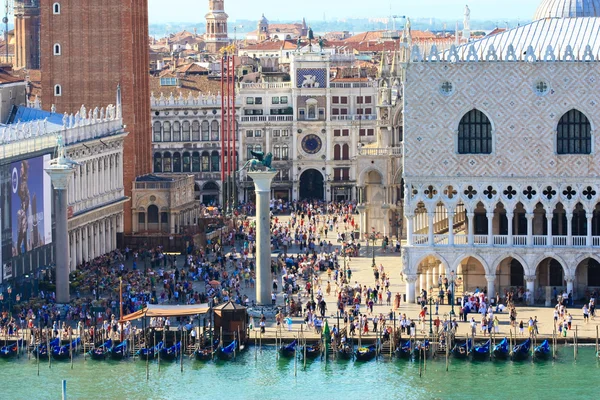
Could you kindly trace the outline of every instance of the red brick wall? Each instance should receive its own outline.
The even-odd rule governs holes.
[[[147,0],[61,0],[61,15],[52,14],[52,5],[57,0],[41,0],[41,48],[42,104],[47,110],[54,103],[58,112],[74,113],[84,104],[88,110],[116,103],[116,85],[121,84],[122,94],[123,120],[129,135],[125,141],[124,156],[124,183],[126,196],[131,196],[132,183],[136,176],[151,172],[151,151],[150,110],[148,70],[148,9]],[[130,203],[125,204],[124,233],[131,233],[131,216]],[[57,56],[52,55],[55,42],[61,45],[62,54]],[[54,96],[54,87],[58,83],[62,88],[62,96]]]

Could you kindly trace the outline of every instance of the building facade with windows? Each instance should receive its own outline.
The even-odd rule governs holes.
[[[569,1],[544,0],[531,23],[439,53],[433,49],[426,56],[416,47],[408,50],[404,86],[404,209],[407,225],[407,245],[403,254],[403,270],[409,301],[414,301],[419,290],[430,290],[441,274],[456,282],[457,294],[479,288],[492,295],[505,289],[523,287],[530,292],[530,300],[542,300],[549,304],[552,287],[569,292],[578,300],[600,285],[600,259],[597,255],[600,244],[600,165],[598,155],[600,140],[597,135],[600,80],[599,10],[597,1],[583,1],[581,7],[569,7]],[[572,32],[567,37],[559,32]]]

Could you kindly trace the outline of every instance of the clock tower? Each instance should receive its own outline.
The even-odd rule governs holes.
[[[206,23],[206,29],[205,38],[206,48],[209,53],[216,53],[229,44],[227,23],[228,17],[224,10],[224,0],[209,0],[209,12],[205,15]]]

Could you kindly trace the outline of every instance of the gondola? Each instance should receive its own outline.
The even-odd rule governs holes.
[[[149,348],[143,348],[139,349],[136,353],[140,358],[140,359],[145,361],[148,360],[155,358],[158,353],[163,347],[163,342],[161,341],[153,347]]]
[[[547,359],[552,355],[550,346],[548,340],[544,340],[542,343],[534,348],[534,354],[536,359],[540,359],[543,360]]]
[[[352,359],[353,355],[354,355],[353,346],[350,345],[346,343],[343,343],[337,351],[337,356],[341,359],[348,360]]]
[[[407,341],[399,347],[397,348],[395,352],[397,357],[400,358],[410,360],[411,358],[411,340]]]
[[[509,344],[507,338],[504,338],[500,343],[495,346],[493,350],[493,354],[495,359],[504,360],[508,359],[509,355],[510,355]]]
[[[295,356],[296,352],[297,341],[295,340],[290,343],[291,344],[283,345],[279,348],[279,352],[281,356],[286,358],[290,358]]]
[[[321,356],[321,348],[319,344],[314,344],[316,345],[306,345],[305,348],[306,349],[302,348],[301,353],[303,357],[306,356],[306,359],[315,359]]]
[[[105,360],[106,356],[110,351],[112,347],[112,341],[113,340],[109,339],[104,344],[89,351],[90,357],[94,360]]]
[[[162,348],[159,352],[160,354],[160,359],[166,361],[174,361],[177,357],[180,351],[181,343],[182,342],[178,342],[178,343],[172,346],[167,348],[166,347]]]
[[[418,341],[416,343],[412,353],[414,359],[420,360],[423,355],[427,358],[430,348],[430,343],[427,339],[422,342]]]
[[[375,358],[377,354],[377,349],[376,345],[369,345],[371,346],[358,348],[355,354],[356,358],[356,361],[369,361]]]
[[[215,338],[212,348],[210,346],[208,347],[199,347],[194,351],[194,355],[197,361],[209,361],[213,359],[214,354],[215,354],[219,344],[219,340]]]
[[[54,339],[48,343],[42,343],[38,345],[33,349],[32,354],[35,357],[47,357],[48,355],[48,348],[52,349],[60,344],[60,339],[56,338]]]
[[[472,351],[472,341],[473,340],[469,339],[464,342],[465,343],[459,344],[455,344],[451,351],[453,356],[459,359],[466,359],[471,351]]]
[[[80,338],[77,338],[69,344],[62,346],[55,346],[52,350],[52,354],[51,352],[53,358],[58,361],[62,361],[70,359],[72,353],[74,357],[76,354],[75,348],[80,344]]]
[[[218,348],[216,353],[219,359],[224,360],[231,360],[234,358],[235,352],[237,345],[237,341],[235,340],[228,345],[227,346]]]
[[[121,360],[127,356],[127,340],[123,340],[119,345],[113,347],[110,351],[110,355],[111,359],[116,360]]]
[[[490,355],[490,352],[491,340],[487,340],[485,343],[478,345],[474,346],[472,353],[472,354],[474,360],[479,360],[481,361],[489,359]]]
[[[14,343],[0,348],[0,357],[5,359],[12,358],[16,356],[18,352],[20,347],[22,347],[23,343],[23,339],[19,339]]]
[[[516,361],[521,361],[526,359],[529,358],[530,354],[531,345],[531,341],[532,340],[528,339],[526,341],[520,344],[515,345],[513,348],[513,360]]]

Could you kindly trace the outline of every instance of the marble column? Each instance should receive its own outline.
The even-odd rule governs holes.
[[[433,246],[434,244],[434,218],[435,214],[432,212],[428,212],[428,242],[429,246]]]
[[[415,303],[416,299],[416,291],[415,284],[417,279],[417,275],[411,275],[413,274],[409,275],[405,275],[404,278],[406,283],[406,287],[407,303]]]
[[[487,230],[488,228],[487,237],[487,244],[488,246],[492,246],[494,245],[493,238],[493,221],[494,213],[493,211],[491,212],[486,212],[487,222]]]
[[[75,266],[81,264],[82,258],[82,232],[81,228],[76,230],[77,254]]]
[[[454,211],[448,211],[447,215],[448,221],[448,245],[453,246],[454,244],[454,232],[453,228],[454,222],[454,215],[455,215]]]
[[[56,163],[45,170],[50,177],[55,190],[55,250],[56,272],[56,302],[61,304],[70,303],[69,270],[69,243],[67,205],[68,196],[67,189],[69,185],[69,179],[73,172],[73,167]]]
[[[473,246],[474,240],[474,212],[467,212],[468,224],[468,244],[469,246]]]
[[[75,237],[75,233],[73,230],[69,235],[69,240],[70,244],[69,247],[70,254],[69,261],[69,272],[73,271],[75,269],[76,257],[76,247],[77,245]]]
[[[407,241],[407,245],[412,246],[413,244],[413,238],[414,214],[407,214],[406,217],[406,223]]]
[[[508,246],[512,246],[513,242],[513,214],[512,212],[508,212],[506,213],[507,219],[507,244]]]
[[[550,213],[546,213],[547,223],[547,241],[546,246],[548,246],[549,247],[553,245],[552,240],[553,239],[552,234],[552,222],[553,214],[551,211]]]
[[[525,275],[524,278],[526,282],[526,289],[529,291],[530,295],[529,301],[529,305],[533,305],[534,304],[535,296],[535,281],[536,275]]]
[[[572,221],[573,213],[571,210],[567,210],[566,214],[567,226],[567,241],[566,245],[571,247],[572,243]]]
[[[573,297],[574,299],[575,297],[575,293],[573,292],[574,282],[574,276],[566,275],[565,278],[567,285],[567,294],[572,293]]]
[[[84,261],[88,261],[89,241],[89,229],[88,231],[89,226],[84,226],[82,229],[82,262]]]
[[[593,244],[592,237],[592,227],[593,213],[586,212],[586,217],[587,222],[586,229],[587,227],[586,237],[586,246],[590,248]]]
[[[424,288],[425,282],[425,275],[424,271],[425,269],[423,266],[420,274],[419,275],[419,296]]]
[[[247,173],[252,178],[255,186],[256,200],[256,278],[256,303],[260,305],[271,305],[271,256],[270,213],[270,198],[272,181],[278,171],[259,171]]]
[[[487,294],[488,298],[491,298],[495,296],[496,292],[495,285],[496,275],[494,274],[486,274],[485,276],[487,283]]]

